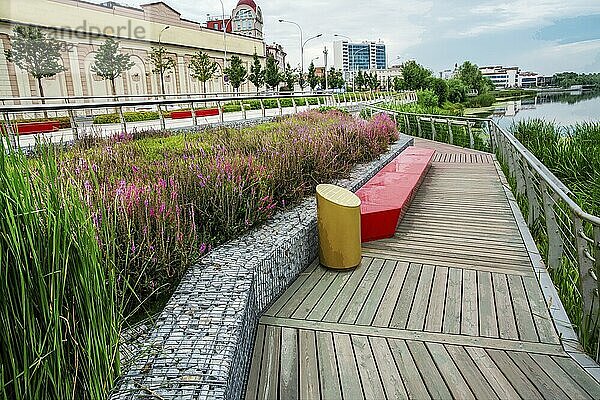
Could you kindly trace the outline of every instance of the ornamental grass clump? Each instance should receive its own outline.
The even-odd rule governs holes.
[[[99,246],[99,237],[105,234],[94,227],[87,206],[81,201],[76,181],[63,171],[61,180],[52,149],[42,149],[37,159],[29,160],[20,152],[7,153],[3,143],[0,150],[0,399],[96,399],[105,398],[119,372],[118,344],[119,314],[116,304],[116,288],[113,264]]]
[[[120,273],[119,293],[123,293],[126,313],[153,308],[150,304],[167,297],[188,267],[211,248],[240,235],[269,218],[274,212],[313,193],[317,184],[344,177],[355,164],[372,160],[387,150],[390,142],[397,140],[398,134],[393,121],[383,113],[366,122],[335,110],[324,113],[311,111],[284,118],[272,123],[241,129],[222,128],[174,135],[151,133],[139,133],[83,143],[62,156],[61,165],[66,174],[75,176],[86,204],[92,211],[92,220],[98,229],[109,224],[113,233],[117,269]]]

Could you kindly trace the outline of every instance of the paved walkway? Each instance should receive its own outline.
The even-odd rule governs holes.
[[[423,398],[494,399],[501,398],[552,399],[569,398],[600,399],[600,384],[565,353],[556,332],[522,238],[491,155],[419,140],[416,145],[436,148],[437,152],[431,169],[405,217],[399,225],[394,238],[366,244],[363,248],[363,263],[357,270],[345,272],[327,270],[316,263],[310,266],[260,319],[246,399],[368,399]]]

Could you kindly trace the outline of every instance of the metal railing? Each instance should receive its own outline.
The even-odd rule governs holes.
[[[370,113],[382,112],[392,115],[402,132],[415,136],[493,153],[505,169],[515,195],[547,266],[550,271],[571,270],[578,271],[578,278],[568,278],[572,275],[564,274],[570,281],[565,283],[574,290],[581,302],[583,313],[579,326],[580,338],[583,331],[592,332],[593,337],[599,329],[597,322],[599,308],[600,274],[600,218],[583,211],[574,198],[574,194],[538,159],[511,133],[501,127],[491,119],[419,114],[394,111],[376,106],[367,106]],[[600,360],[600,340],[595,350],[596,361]]]
[[[267,117],[267,110],[276,109],[275,115],[283,115],[285,108],[291,108],[296,113],[301,106],[309,107],[362,105],[366,103],[392,99],[392,95],[380,93],[366,93],[356,94],[348,93],[332,94],[290,93],[273,95],[244,95],[207,97],[203,94],[197,97],[190,95],[165,96],[159,95],[152,99],[137,96],[132,100],[123,101],[111,96],[94,98],[95,102],[75,102],[71,100],[57,104],[26,104],[0,105],[0,113],[3,119],[4,132],[8,134],[12,146],[18,146],[18,140],[16,121],[33,120],[37,118],[48,119],[49,113],[55,118],[68,119],[67,128],[70,128],[72,140],[76,140],[84,129],[104,126],[99,124],[94,125],[94,112],[100,111],[116,117],[112,124],[117,125],[120,133],[127,133],[129,123],[126,118],[126,110],[148,109],[156,113],[155,121],[159,121],[158,129],[167,129],[166,117],[167,111],[186,110],[190,112],[191,126],[199,125],[196,111],[209,106],[218,111],[218,122],[225,122],[224,115],[228,108],[235,107],[235,111],[241,112],[241,120],[247,120],[249,110],[260,110],[258,117]],[[133,122],[140,126],[140,121]]]

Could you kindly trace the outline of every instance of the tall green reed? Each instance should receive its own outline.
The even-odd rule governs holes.
[[[38,157],[31,160],[18,151],[8,152],[0,145],[0,361],[0,399],[96,399],[105,398],[119,372],[118,342],[119,314],[116,304],[115,272],[104,257],[99,244],[101,233],[94,228],[88,207],[81,201],[76,180],[60,178],[52,148],[42,148]]]

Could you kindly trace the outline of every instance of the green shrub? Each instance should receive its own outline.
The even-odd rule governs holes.
[[[485,93],[472,98],[467,99],[465,103],[467,107],[474,108],[485,107],[489,107],[494,104],[496,100],[495,96],[491,93]]]
[[[426,108],[438,107],[439,100],[436,94],[432,90],[426,89],[428,90],[421,90],[417,92],[418,100],[418,104]]]

